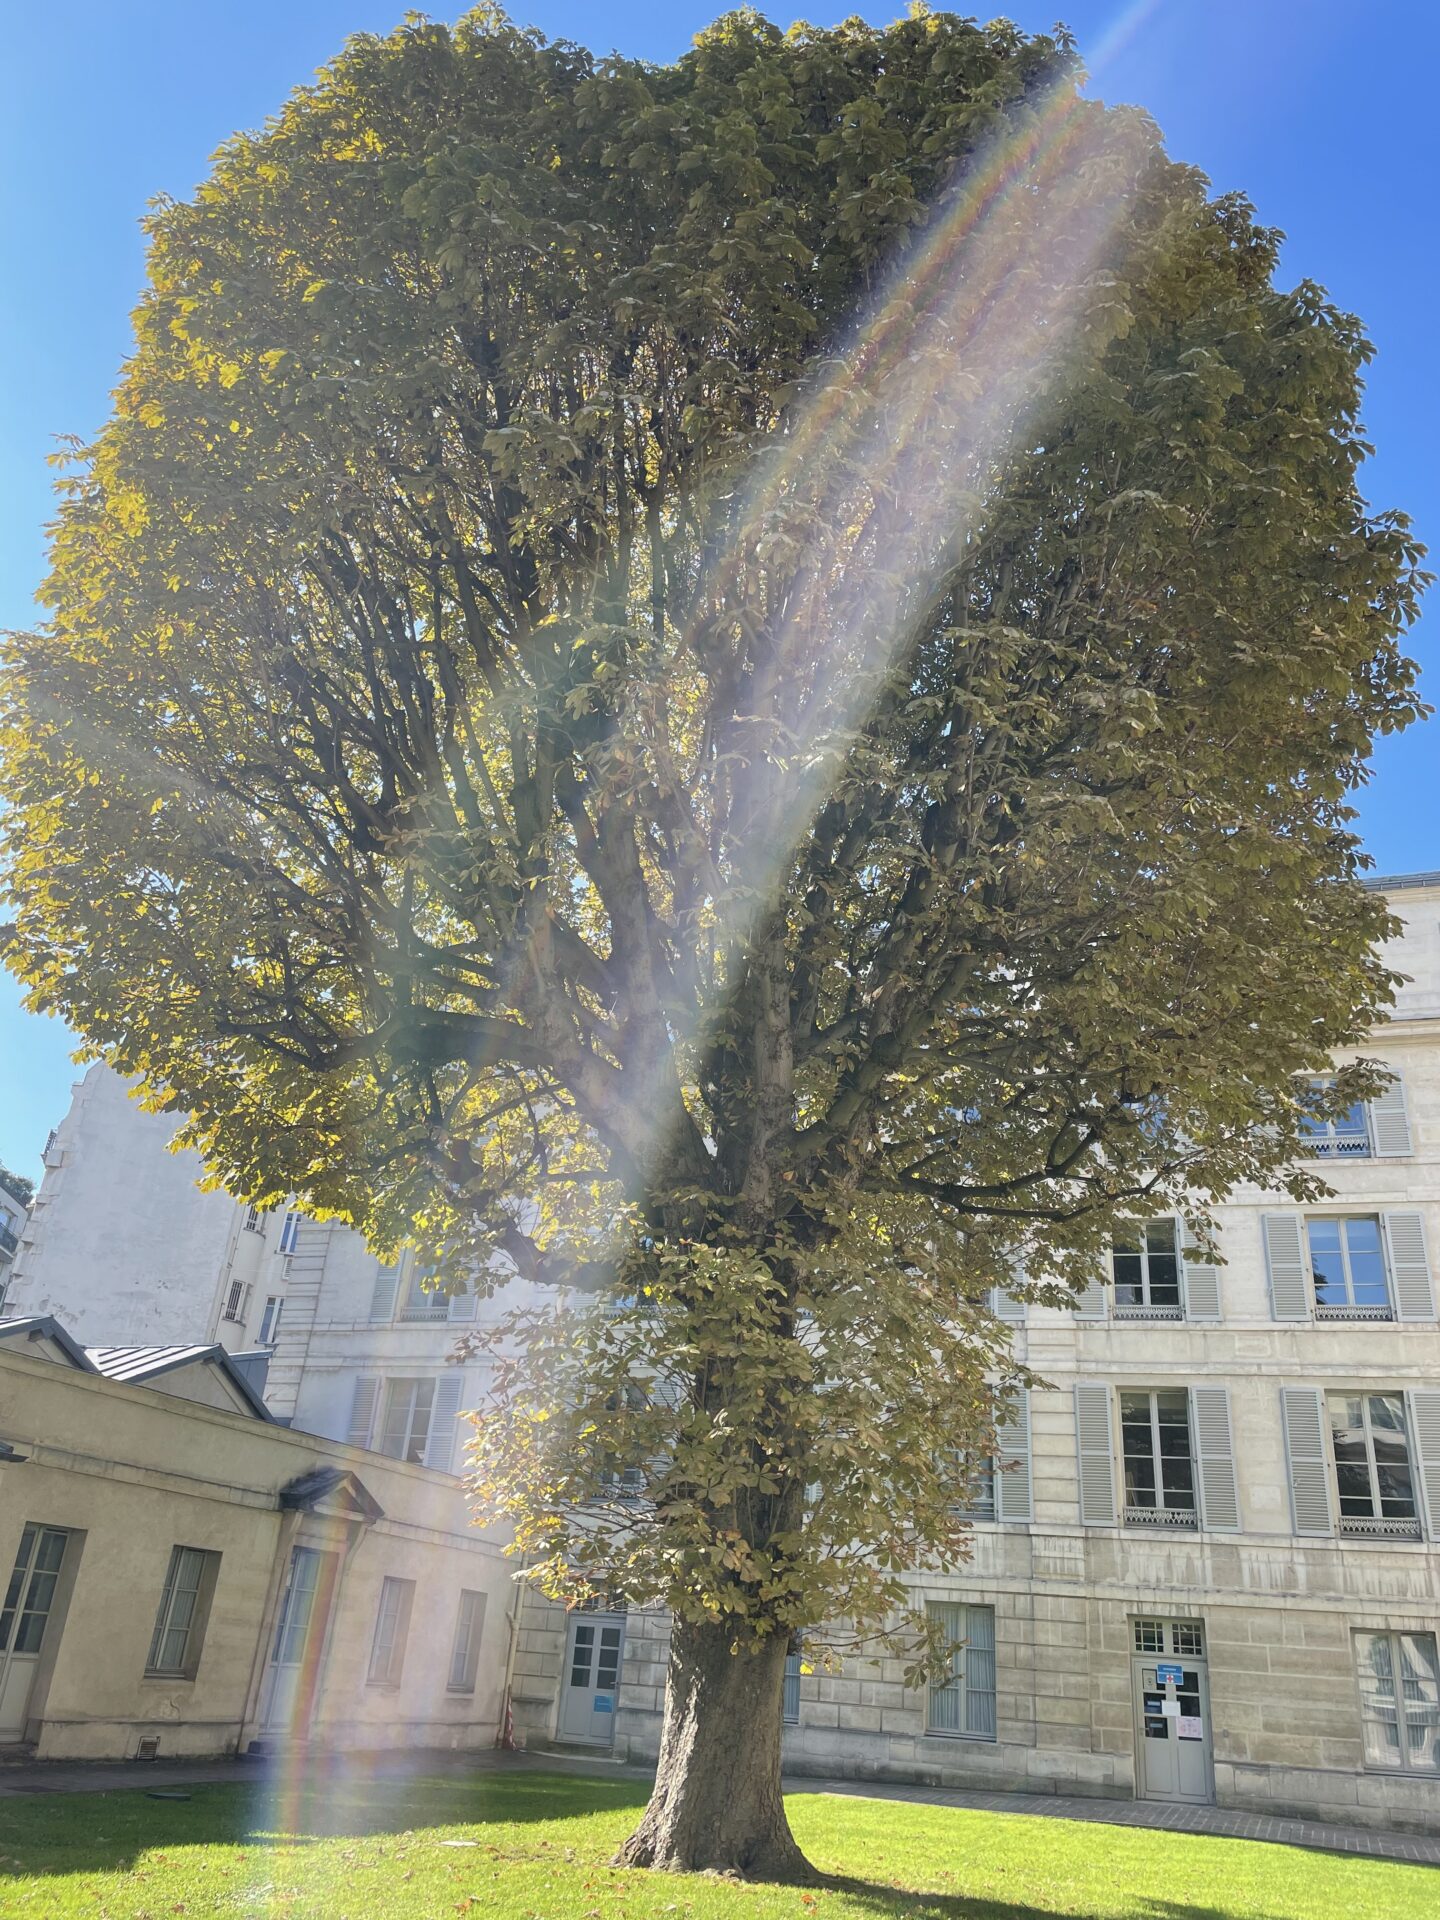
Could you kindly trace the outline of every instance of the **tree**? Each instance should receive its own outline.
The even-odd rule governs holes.
[[[232,139],[194,200],[153,213],[148,287],[113,418],[64,484],[45,627],[11,643],[2,752],[14,969],[165,1107],[229,1189],[262,1203],[292,1192],[386,1246],[417,1235],[451,1277],[504,1266],[562,1302],[514,1318],[478,1440],[477,1491],[557,1595],[608,1587],[675,1617],[659,1775],[630,1862],[800,1873],[778,1793],[782,1662],[797,1629],[891,1635],[931,1657],[907,1601],[914,1570],[964,1554],[956,1487],[991,1445],[1014,1370],[989,1291],[1061,1300],[1096,1271],[1116,1218],[1186,1200],[1190,1218],[1241,1178],[1312,1190],[1292,1165],[1306,1103],[1344,1105],[1375,1080],[1362,1065],[1317,1094],[1307,1080],[1362,1037],[1390,992],[1347,803],[1373,739],[1417,710],[1399,639],[1416,606],[1418,553],[1400,516],[1370,516],[1357,489],[1362,332],[1313,286],[1275,287],[1276,236],[1166,155],[1147,120],[1082,100],[1066,43],[920,11],[892,28],[778,31],[753,14],[728,15],[667,69],[548,43],[489,12],[356,41],[260,135]]]

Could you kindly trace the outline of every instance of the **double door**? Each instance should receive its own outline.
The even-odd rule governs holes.
[[[612,1740],[623,1648],[625,1615],[577,1611],[570,1619],[557,1730],[562,1741],[609,1747]]]
[[[1136,1712],[1137,1792],[1140,1797],[1203,1804],[1213,1799],[1208,1678],[1204,1657],[1192,1651],[1179,1652],[1171,1645],[1159,1653],[1133,1659],[1132,1670]],[[1165,1638],[1193,1646],[1198,1630],[1190,1623],[1176,1623],[1183,1631],[1173,1635],[1167,1626]]]
[[[69,1536],[65,1530],[27,1523],[22,1532],[18,1552],[0,1605],[0,1743],[18,1743],[25,1738],[35,1680],[47,1635],[59,1625],[53,1621],[58,1584]]]

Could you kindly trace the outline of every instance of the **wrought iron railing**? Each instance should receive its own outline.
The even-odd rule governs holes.
[[[1418,1518],[1395,1518],[1340,1515],[1339,1531],[1342,1536],[1356,1538],[1417,1540],[1421,1538],[1421,1528]]]
[[[1196,1509],[1191,1508],[1126,1506],[1124,1513],[1124,1525],[1129,1526],[1151,1528],[1194,1528],[1198,1525]]]
[[[1183,1308],[1178,1305],[1128,1304],[1117,1301],[1114,1311],[1114,1318],[1150,1321],[1180,1321],[1184,1319]]]
[[[1315,1312],[1316,1320],[1373,1321],[1389,1322],[1395,1318],[1390,1305],[1359,1305],[1350,1303],[1338,1304],[1317,1302]]]

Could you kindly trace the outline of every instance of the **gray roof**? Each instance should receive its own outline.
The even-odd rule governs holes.
[[[85,1354],[96,1370],[114,1381],[131,1384],[145,1384],[176,1369],[206,1362],[217,1367],[258,1417],[268,1422],[272,1417],[262,1398],[254,1389],[243,1371],[235,1365],[226,1349],[218,1344],[176,1346],[98,1346],[85,1348]]]
[[[0,1317],[0,1340],[24,1337],[38,1337],[47,1338],[59,1346],[73,1366],[82,1371],[95,1372],[100,1371],[54,1316],[44,1315]]]
[[[1440,870],[1398,875],[1366,877],[1362,883],[1367,889],[1384,893],[1412,889],[1440,886]]]

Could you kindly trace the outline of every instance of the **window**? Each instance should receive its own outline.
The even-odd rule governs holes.
[[[1332,1394],[1325,1396],[1333,1443],[1341,1534],[1365,1537],[1420,1538],[1420,1530],[1403,1397],[1400,1393]]]
[[[285,1215],[278,1243],[279,1252],[287,1255],[295,1252],[298,1242],[298,1236],[301,1217],[299,1211],[289,1210]]]
[[[784,1724],[798,1724],[800,1717],[800,1689],[802,1646],[800,1635],[796,1633],[791,1635],[787,1651],[784,1669],[782,1706],[782,1720]]]
[[[1326,1119],[1309,1114],[1302,1118],[1300,1132],[1310,1157],[1334,1159],[1371,1157],[1372,1147],[1367,1110],[1363,1102],[1356,1102],[1340,1118]],[[1323,1092],[1334,1083],[1327,1081],[1316,1081],[1316,1092]]]
[[[251,1285],[236,1279],[229,1285],[223,1311],[223,1318],[228,1322],[243,1323],[247,1313],[252,1290]]]
[[[1433,1633],[1357,1632],[1354,1637],[1366,1762],[1371,1767],[1435,1774],[1440,1771],[1440,1668],[1437,1664],[1437,1643]]]
[[[260,1232],[262,1228],[262,1214],[260,1209],[254,1205],[247,1208],[246,1218],[244,1224],[244,1230],[250,1232]]]
[[[172,1550],[145,1667],[149,1674],[192,1677],[198,1665],[205,1620],[220,1558],[218,1553],[177,1545]]]
[[[423,1465],[429,1437],[435,1390],[435,1380],[396,1378],[386,1382],[380,1433],[375,1450],[390,1457]]]
[[[994,1611],[990,1606],[932,1603],[927,1606],[927,1615],[938,1623],[951,1648],[949,1676],[938,1684],[932,1682],[929,1690],[927,1732],[992,1740],[996,1738],[996,1681]]]
[[[1117,1234],[1112,1250],[1112,1270],[1115,1287],[1115,1310],[1117,1317],[1179,1319],[1183,1317],[1177,1225],[1173,1217],[1135,1224]]]
[[[266,1300],[258,1337],[260,1345],[273,1345],[277,1336],[283,1305],[283,1298],[279,1296],[269,1296]]]
[[[488,1596],[476,1590],[461,1590],[456,1629],[451,1655],[447,1691],[469,1694],[475,1689],[479,1653]]]
[[[1197,1518],[1187,1390],[1120,1392],[1126,1524],[1144,1526],[1195,1526]]]
[[[1392,1314],[1379,1216],[1319,1216],[1308,1219],[1306,1225],[1317,1318],[1390,1319]]]
[[[1199,1622],[1138,1619],[1134,1623],[1134,1645],[1136,1653],[1153,1656],[1204,1657],[1203,1629]]]
[[[402,1673],[406,1640],[416,1582],[387,1576],[383,1581],[367,1677],[368,1683],[394,1688],[399,1686]]]
[[[437,1269],[432,1265],[419,1265],[412,1262],[408,1266],[398,1317],[403,1322],[418,1322],[443,1321],[449,1317],[450,1298],[446,1291],[426,1288],[424,1283],[433,1278]]]

